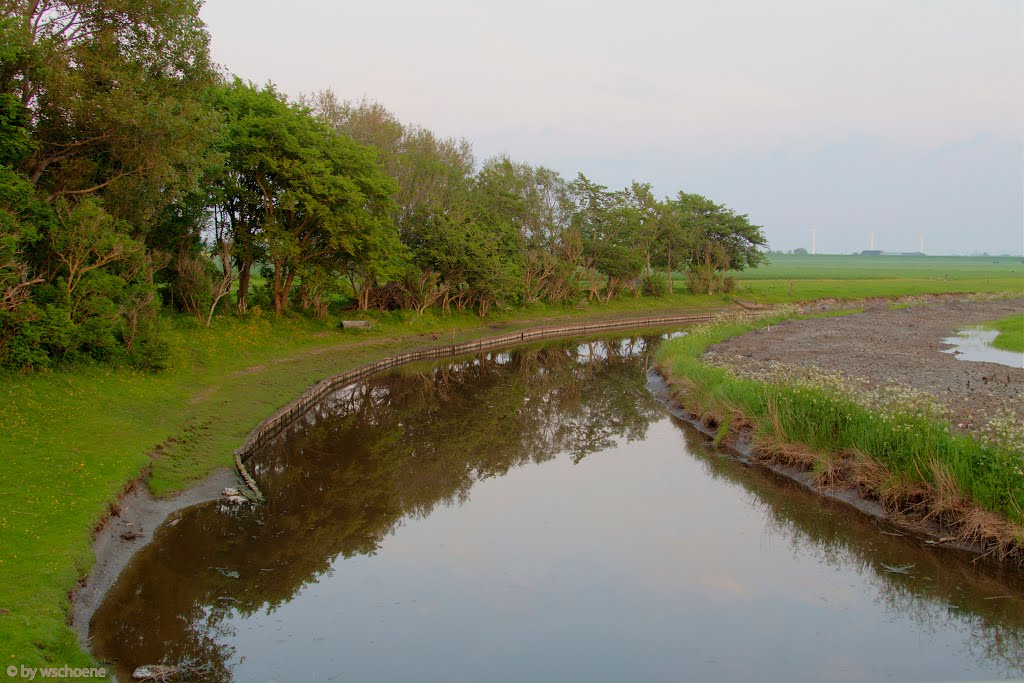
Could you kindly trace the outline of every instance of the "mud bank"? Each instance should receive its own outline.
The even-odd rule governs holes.
[[[178,513],[194,506],[216,500],[225,487],[238,486],[239,477],[233,472],[223,468],[210,477],[178,495],[164,499],[154,498],[142,479],[132,482],[96,533],[93,546],[96,561],[86,581],[76,588],[72,596],[72,624],[78,634],[80,644],[88,650],[89,626],[92,616],[131,558],[151,541],[157,528]]]
[[[996,301],[945,300],[900,309],[878,308],[848,316],[786,321],[769,329],[745,334],[711,347],[707,355],[744,373],[768,371],[774,363],[840,373],[868,391],[891,386],[900,386],[927,392],[949,409],[949,419],[953,426],[968,432],[977,432],[1000,411],[1010,412],[1024,422],[1024,369],[989,363],[959,360],[943,341],[966,327],[1024,311],[1024,299]]]

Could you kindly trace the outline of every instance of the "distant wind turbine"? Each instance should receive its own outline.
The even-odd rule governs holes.
[[[816,254],[816,228],[810,228],[811,239],[812,237],[811,253],[812,255]]]

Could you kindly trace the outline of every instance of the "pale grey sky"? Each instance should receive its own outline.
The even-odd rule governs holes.
[[[651,182],[660,195],[697,191],[746,214],[764,228],[774,248],[809,246],[809,227],[817,228],[819,252],[845,252],[867,248],[867,232],[874,231],[879,249],[914,251],[923,232],[928,253],[1023,252],[1024,240],[1024,0],[719,0],[715,2],[528,0],[501,3],[484,0],[333,2],[326,0],[209,0],[201,12],[212,33],[214,58],[231,72],[258,82],[270,80],[291,95],[330,87],[342,98],[379,100],[405,121],[472,140],[479,160],[498,153],[556,169],[571,179],[578,170],[600,183],[620,187],[634,178]]]

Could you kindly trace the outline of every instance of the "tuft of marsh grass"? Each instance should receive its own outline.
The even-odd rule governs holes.
[[[1009,351],[1024,352],[1024,313],[1012,315],[984,324],[985,329],[995,330],[1000,333],[993,342],[993,347]]]

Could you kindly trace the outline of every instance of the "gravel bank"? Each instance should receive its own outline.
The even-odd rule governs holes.
[[[891,386],[900,386],[926,392],[948,408],[951,424],[966,431],[977,432],[1000,412],[1014,414],[1019,422],[1024,422],[1024,369],[986,362],[963,361],[942,350],[951,348],[942,342],[965,327],[1024,311],[1024,299],[995,301],[946,301],[893,310],[886,306],[847,316],[802,320],[791,320],[770,328],[736,337],[709,349],[708,355],[743,372],[767,372],[775,363],[838,374],[851,380],[851,385],[871,391]]]

